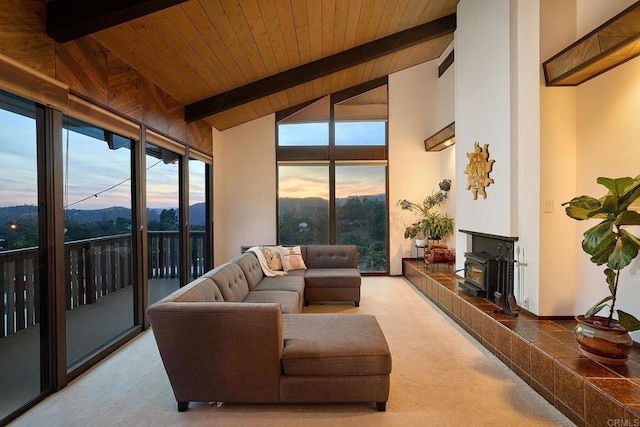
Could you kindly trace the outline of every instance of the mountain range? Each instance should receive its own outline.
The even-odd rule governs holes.
[[[82,223],[93,223],[107,221],[113,221],[120,217],[131,218],[131,208],[115,207],[91,210],[71,209],[66,210],[65,215],[66,220]],[[6,224],[18,220],[37,217],[37,207],[34,205],[21,205],[17,206],[0,207],[0,225]],[[198,203],[190,206],[189,211],[189,224],[196,226],[204,226],[206,217],[205,214],[205,203]],[[152,221],[159,220],[161,212],[165,209],[172,209],[170,208],[149,208],[147,211],[147,220]]]

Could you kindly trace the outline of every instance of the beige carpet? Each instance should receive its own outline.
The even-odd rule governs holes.
[[[411,286],[405,279],[398,277],[368,277],[363,279],[361,306],[328,304],[307,306],[306,312],[372,313],[376,316],[388,340],[393,360],[390,395],[386,412],[376,412],[374,404],[277,405],[256,405],[191,403],[188,412],[179,413],[151,331],[142,334],[122,349],[19,418],[11,426],[215,426],[368,426],[569,426],[573,424]]]

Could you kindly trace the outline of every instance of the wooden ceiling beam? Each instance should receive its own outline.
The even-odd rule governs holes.
[[[188,1],[186,0],[114,0],[94,2],[89,3],[85,0],[57,0],[46,3],[46,18],[47,34],[58,42],[63,43],[146,15]]]
[[[319,78],[398,51],[454,32],[456,28],[456,15],[453,14],[382,38],[288,70],[196,102],[186,105],[184,110],[186,122],[193,122],[238,106]]]

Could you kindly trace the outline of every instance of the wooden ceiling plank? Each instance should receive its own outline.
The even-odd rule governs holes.
[[[303,1],[293,1],[291,5],[292,9],[294,25],[296,35],[298,54],[300,63],[304,63],[311,62],[310,41],[310,36],[307,3]]]
[[[251,43],[256,46],[255,56],[251,61],[260,65],[261,77],[278,72],[278,63],[272,43],[268,33],[267,22],[261,9],[261,3],[257,0],[247,0],[240,6],[245,16],[247,29],[241,30],[239,25],[237,31],[241,31],[246,32],[248,36],[251,36]]]
[[[397,25],[397,18],[392,22],[393,18],[394,20],[395,11],[399,9],[401,10],[406,6],[406,2],[402,1],[397,1],[385,0],[382,13],[384,19],[382,19],[377,29],[383,34],[389,34],[394,33],[398,31],[397,27],[391,25]]]
[[[237,67],[237,71],[234,80],[242,76],[244,83],[257,79],[268,74],[266,68],[256,48],[252,48],[251,44],[255,47],[255,42],[251,36],[244,18],[239,19],[237,15],[243,15],[237,4],[235,9],[224,9],[222,5],[216,0],[198,0],[201,5],[218,36],[221,42],[220,48],[214,47],[213,52],[224,50],[230,54]],[[225,2],[225,6],[232,7],[228,6]]]
[[[373,9],[368,23],[367,30],[367,40],[375,40],[385,35],[379,29],[382,19],[386,0],[375,0]]]
[[[135,39],[146,41],[151,48],[151,52],[147,54],[153,55],[160,59],[160,68],[168,67],[164,58],[170,57],[174,58],[170,65],[183,84],[187,81],[190,82],[199,82],[199,77],[194,71],[192,67],[182,57],[175,55],[175,52],[159,30],[154,27],[149,19],[150,17],[145,17],[130,22],[124,26],[130,28],[137,34],[128,41],[133,44],[138,51]],[[152,76],[149,80],[153,81],[155,80]],[[153,59],[154,63],[158,61]]]
[[[302,64],[298,48],[298,41],[293,12],[291,4],[279,0],[276,4],[276,9],[280,30],[281,37],[289,64],[286,69]]]
[[[379,77],[379,75],[375,75],[374,72],[375,67],[376,63],[384,61],[383,60],[383,58],[379,58],[372,60],[365,63],[365,70],[363,78],[361,82],[362,82],[375,79],[375,78]],[[399,55],[398,51],[395,53],[391,55]]]
[[[307,0],[307,19],[309,31],[309,46],[310,56],[312,61],[322,58],[322,20],[317,18],[318,16],[322,16],[322,3],[316,0]]]
[[[88,6],[84,0],[58,0],[46,2],[46,16],[47,34],[56,41],[62,43],[106,29],[179,4],[188,0],[116,0],[93,2]]]
[[[332,88],[341,88],[346,87],[348,80],[348,69],[345,69],[333,74],[332,77]],[[333,93],[337,90],[332,90]]]
[[[348,85],[353,85],[357,78],[357,73],[359,66],[355,66],[357,67],[350,67],[347,71],[346,76],[347,74],[347,79]]]
[[[191,75],[202,82],[207,87],[214,91],[219,91],[223,86],[218,77],[203,61],[203,56],[195,50],[196,46],[201,48],[202,46],[197,43],[202,40],[189,21],[180,10],[170,16],[166,16],[164,12],[150,15],[145,18],[156,31],[159,35],[159,40],[165,44],[167,49],[171,49],[173,57],[181,58],[185,67],[191,70]]]
[[[267,37],[270,42],[271,49],[275,60],[275,67],[268,67],[269,74],[276,73],[291,68],[299,64],[291,65],[287,56],[287,52],[285,40],[283,36],[283,30],[277,13],[275,4],[273,0],[260,0],[258,3],[262,18],[264,22],[264,26],[267,31]]]
[[[456,5],[451,3],[449,0],[429,0],[428,2],[420,1],[416,2],[418,7],[417,16],[422,16],[423,18],[426,16],[430,19],[435,19],[452,13],[452,7],[455,9]]]
[[[332,46],[331,49],[332,52],[339,52],[351,47],[353,46],[345,43],[345,36],[346,32],[349,2],[343,2],[345,1],[336,3],[336,8],[334,17],[333,28]]]
[[[372,39],[367,39],[367,34],[368,24],[370,19],[373,12],[373,1],[367,1],[362,4],[360,12],[354,40],[354,46],[362,45],[371,40]]]
[[[340,71],[363,62],[383,56],[411,46],[449,34],[453,34],[456,26],[455,13],[443,18],[418,26],[330,56],[265,78],[212,97],[201,100],[185,106],[185,119],[188,123],[239,105],[326,75]]]
[[[173,23],[175,33],[176,31],[174,45],[177,54],[183,55],[186,61],[194,66],[196,71],[209,86],[217,87],[217,90],[223,91],[235,86],[233,81],[223,65],[220,62],[212,53],[207,43],[195,23],[190,18],[182,7],[163,12],[169,22]]]
[[[111,52],[115,54],[128,64],[136,64],[136,70],[146,78],[177,99],[197,99],[200,91],[193,82],[184,75],[180,75],[176,78],[154,71],[166,67],[164,59],[158,56],[152,48],[127,24],[121,24],[115,31],[109,28],[91,36],[102,44]]]
[[[385,71],[384,66],[384,65],[389,64],[389,63],[385,61],[386,57],[385,55],[384,57],[376,59],[373,63],[371,69],[371,75],[380,76]]]
[[[242,75],[235,61],[226,49],[217,49],[225,45],[213,27],[206,13],[199,2],[188,2],[180,7],[197,30],[202,43],[195,50],[205,57],[205,62],[210,63],[214,73],[221,75],[220,79],[223,84],[227,85],[224,90],[228,90],[234,87],[245,84],[247,80]]]
[[[349,6],[347,14],[347,22],[344,35],[344,46],[349,48],[355,46],[356,35],[358,26],[359,19],[362,7],[362,0],[352,0],[349,2]]]
[[[322,47],[321,55],[322,59],[335,53],[332,51],[334,34],[334,27],[336,4],[335,0],[321,1],[322,7],[322,13],[321,15],[322,19],[321,42],[322,42],[321,49]]]

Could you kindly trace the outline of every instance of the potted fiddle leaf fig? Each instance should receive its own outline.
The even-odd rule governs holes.
[[[597,265],[606,265],[604,272],[608,294],[588,310],[584,315],[576,316],[578,323],[575,330],[577,340],[581,350],[586,357],[608,364],[624,364],[634,343],[628,332],[640,329],[640,319],[616,307],[623,302],[618,300],[621,271],[637,257],[640,249],[640,237],[629,232],[628,227],[640,225],[640,215],[637,204],[640,197],[640,175],[633,178],[628,177],[614,178],[599,177],[596,181],[607,189],[607,193],[598,198],[582,195],[564,203],[566,215],[577,220],[598,220],[600,222],[583,233],[582,249],[589,255],[592,262]],[[608,306],[607,317],[596,315]]]
[[[416,238],[422,241],[421,243],[417,241],[415,245],[425,247],[423,239],[440,240],[455,232],[454,221],[447,213],[443,214],[433,209],[445,203],[451,188],[451,180],[445,179],[439,183],[439,190],[424,198],[421,203],[412,202],[405,199],[400,199],[397,203],[403,210],[407,210],[419,215],[419,219],[407,227],[404,234],[405,238],[415,239]]]

